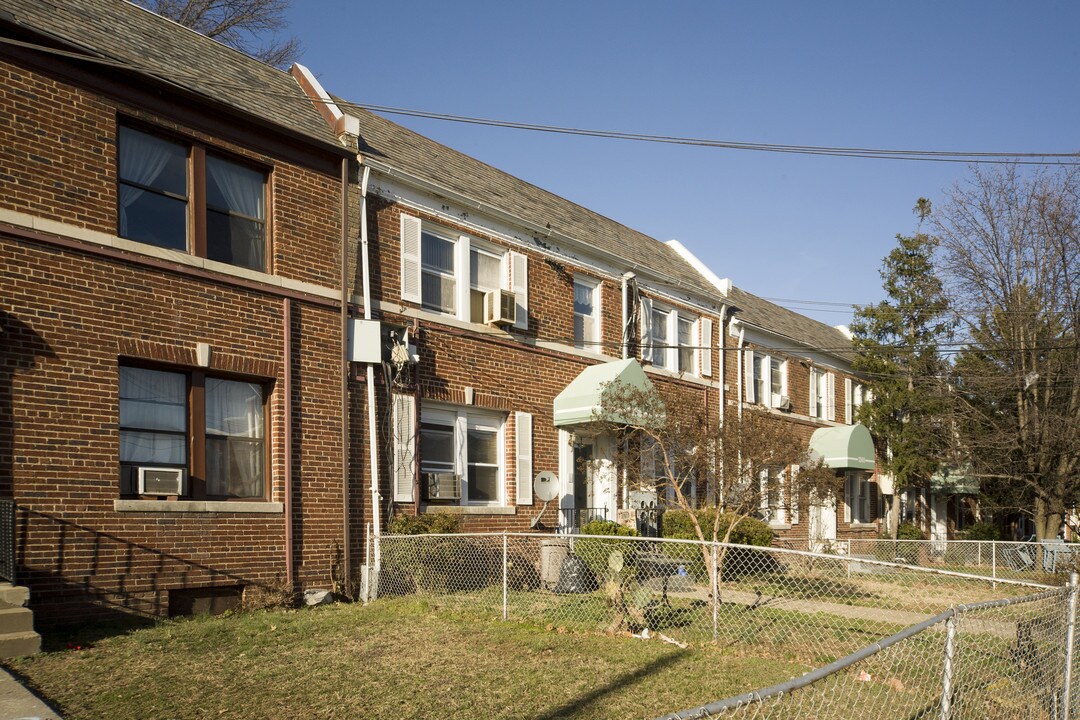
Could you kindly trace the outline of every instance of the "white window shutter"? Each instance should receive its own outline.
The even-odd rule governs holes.
[[[414,486],[416,462],[415,447],[416,424],[415,419],[415,404],[412,396],[405,394],[394,394],[392,401],[393,445],[393,501],[398,502],[414,502]]]
[[[455,279],[457,318],[467,322],[471,320],[471,304],[472,300],[470,279],[472,270],[471,243],[469,236],[461,235],[455,245]]]
[[[819,389],[819,385],[821,381],[821,376],[819,372],[811,367],[809,377],[810,377],[809,394],[809,413],[810,417],[817,417],[817,404]]]
[[[791,484],[791,524],[795,525],[800,522],[800,507],[801,495],[798,478],[800,470],[800,466],[796,464],[791,466],[790,480]]]
[[[701,377],[709,377],[712,373],[712,356],[711,352],[712,348],[713,320],[709,318],[704,317],[700,319],[700,338],[699,360],[698,365]]]
[[[651,299],[641,296],[640,338],[642,361],[649,362],[653,362],[653,355],[652,308],[653,304]]]
[[[516,505],[533,505],[532,435],[533,419],[531,414],[522,412],[515,412],[516,454],[516,480],[517,484]]]
[[[851,378],[845,378],[844,381],[845,407],[845,420],[848,425],[853,424],[853,419],[852,415],[853,411],[853,396],[852,398],[853,386]]]
[[[420,219],[402,213],[401,218],[401,299],[418,303],[422,301],[421,284],[421,246],[422,224]]]
[[[826,374],[826,399],[827,419],[834,422],[836,418],[835,387],[835,375],[831,372]]]
[[[743,363],[744,369],[745,395],[746,402],[751,403],[757,402],[756,393],[756,382],[754,366],[754,352],[751,350],[745,350]]]
[[[516,303],[515,328],[524,330],[528,330],[528,256],[515,252],[510,252],[511,282],[511,289],[515,295]]]
[[[851,508],[854,498],[854,485],[852,476],[849,474],[845,481],[844,511],[843,516],[844,521],[850,523],[852,519],[852,512]]]

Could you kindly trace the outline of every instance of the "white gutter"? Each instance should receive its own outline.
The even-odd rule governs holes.
[[[370,597],[371,582],[377,582],[378,574],[381,564],[381,545],[379,538],[381,531],[380,513],[381,509],[381,500],[379,490],[376,401],[373,363],[366,363],[366,372],[370,474],[373,524],[372,528],[376,541],[373,545],[374,549],[374,559],[368,557],[369,567],[373,568],[374,575],[368,578],[368,593]],[[363,298],[363,311],[365,320],[372,320],[372,314],[367,207],[367,192],[370,170],[370,166],[364,165],[360,187],[360,213]]]
[[[727,278],[720,278],[710,269],[694,254],[677,240],[672,239],[664,243],[676,252],[689,264],[696,270],[711,284],[718,289],[723,296],[727,297],[730,293],[732,285],[732,281]]]

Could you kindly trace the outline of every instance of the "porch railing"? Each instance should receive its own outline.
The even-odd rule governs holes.
[[[584,508],[562,508],[560,511],[560,530],[565,533],[578,533],[583,525],[596,520],[608,520],[608,512],[606,507],[586,507]]]
[[[0,579],[15,584],[15,512],[16,508],[14,499],[5,498],[0,500]]]

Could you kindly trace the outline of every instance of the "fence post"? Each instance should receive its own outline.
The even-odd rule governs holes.
[[[997,547],[998,543],[995,541],[991,541],[992,557],[992,579],[993,577],[992,587],[996,590],[997,568],[997,564],[996,560],[997,556]]]
[[[719,585],[718,548],[717,544],[714,540],[712,550],[712,577],[711,581],[712,603],[712,636],[714,642],[718,639],[718,623]]]
[[[952,692],[956,635],[956,617],[955,612],[946,620],[946,637],[943,667],[941,709],[941,720],[948,720],[951,716]]]
[[[1070,574],[1069,586],[1064,661],[1063,688],[1063,717],[1067,720],[1071,717],[1071,701],[1072,667],[1078,599],[1078,592],[1080,592],[1080,574],[1074,572]]]
[[[507,601],[508,581],[508,536],[504,530],[503,537],[502,558],[503,578],[502,598],[503,606],[503,619],[505,622],[508,618],[508,605]]]

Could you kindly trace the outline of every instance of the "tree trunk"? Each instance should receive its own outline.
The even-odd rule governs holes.
[[[1062,514],[1050,511],[1045,501],[1038,497],[1035,502],[1035,531],[1037,540],[1052,539],[1056,538],[1062,522]]]
[[[900,522],[900,494],[899,489],[894,486],[889,513],[889,531],[890,537],[893,541],[897,540],[898,534],[898,529]]]

